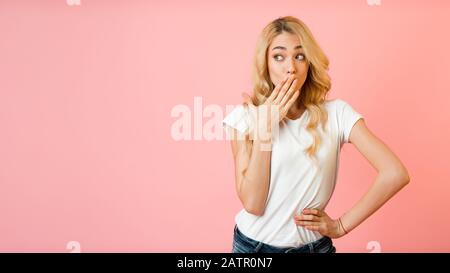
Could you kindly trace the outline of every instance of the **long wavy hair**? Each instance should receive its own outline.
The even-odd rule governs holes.
[[[268,49],[275,37],[283,32],[287,32],[298,36],[303,48],[308,66],[308,70],[306,79],[301,89],[301,93],[296,102],[302,104],[308,112],[310,118],[306,128],[313,138],[313,143],[306,150],[307,156],[314,157],[321,144],[321,140],[317,130],[320,123],[324,131],[326,130],[325,125],[328,119],[328,115],[323,103],[325,102],[326,96],[331,87],[331,81],[328,72],[329,60],[320,47],[314,38],[311,32],[304,22],[292,16],[285,16],[277,19],[269,23],[263,30],[258,38],[254,58],[252,75],[253,89],[253,93],[252,98],[253,104],[257,106],[263,104],[270,95],[275,87],[270,78],[268,68]]]

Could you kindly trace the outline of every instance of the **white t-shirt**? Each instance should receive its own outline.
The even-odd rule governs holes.
[[[263,216],[258,216],[248,213],[244,208],[236,215],[235,222],[241,232],[248,237],[277,247],[299,247],[323,237],[319,232],[309,230],[296,224],[294,218],[295,214],[300,214],[304,208],[317,208],[324,210],[330,199],[334,190],[338,171],[340,150],[344,143],[348,143],[349,135],[354,124],[363,116],[357,112],[346,101],[339,99],[325,101],[324,106],[328,113],[328,120],[325,133],[319,124],[318,129],[322,143],[316,154],[318,165],[309,158],[304,150],[312,143],[313,138],[306,129],[310,113],[306,110],[299,119],[294,120],[286,119],[280,123],[278,134],[274,135],[272,148],[271,161],[270,184],[265,210]],[[240,104],[231,113],[227,115],[223,121],[224,127],[230,126],[243,133],[249,128],[250,117],[245,108]]]

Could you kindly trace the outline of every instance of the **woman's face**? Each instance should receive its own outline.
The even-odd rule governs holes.
[[[306,61],[306,58],[301,47],[301,43],[299,39],[296,35],[287,32],[283,32],[275,37],[268,49],[268,67],[270,79],[275,86],[279,84],[289,72],[294,75],[297,80],[295,90],[299,90],[303,85],[306,79],[308,70],[308,65]]]

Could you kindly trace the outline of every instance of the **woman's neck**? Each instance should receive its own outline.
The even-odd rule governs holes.
[[[304,104],[298,103],[294,103],[289,110],[287,114],[287,117],[292,120],[294,120],[300,118],[303,114],[306,109],[307,108],[302,105]]]

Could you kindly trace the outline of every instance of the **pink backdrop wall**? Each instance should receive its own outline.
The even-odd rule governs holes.
[[[330,59],[330,72],[333,82],[330,98],[343,98],[365,116],[367,125],[398,154],[410,172],[411,183],[402,191],[349,235],[334,241],[338,252],[370,252],[372,243],[382,252],[449,252],[450,169],[448,165],[450,112],[449,107],[450,49],[450,1],[381,1],[381,5],[369,5],[366,0],[328,1],[246,1],[103,1],[73,0],[23,1],[1,0],[0,8],[0,252],[7,252],[123,252],[230,252],[235,215],[241,208],[234,186],[234,168],[229,143],[224,139],[176,141],[171,134],[171,126],[177,119],[170,115],[176,105],[187,105],[194,114],[194,97],[200,97],[204,108],[208,105],[226,106],[240,103],[240,92],[250,90],[251,59],[257,36],[266,23],[279,16],[292,15],[302,19],[310,28]],[[352,145],[346,144],[343,149],[337,187],[327,211],[331,217],[337,218],[356,202],[373,181],[377,173]]]

